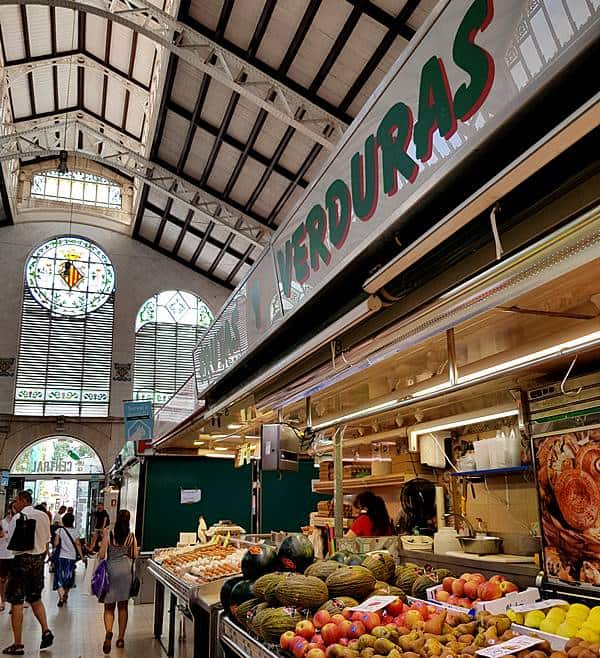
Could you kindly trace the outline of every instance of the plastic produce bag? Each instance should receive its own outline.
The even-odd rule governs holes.
[[[109,590],[110,586],[107,563],[103,559],[94,570],[91,581],[91,589],[93,594],[97,597],[99,602],[103,602],[105,597]]]

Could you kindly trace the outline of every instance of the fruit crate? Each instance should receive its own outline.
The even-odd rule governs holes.
[[[481,601],[474,604],[471,610],[480,611],[484,610],[494,614],[502,614],[509,608],[514,606],[534,603],[541,598],[538,588],[534,587],[530,587],[521,592],[512,592],[499,599],[488,601]],[[436,600],[436,592],[442,589],[442,585],[436,585],[427,589],[427,601],[447,607],[449,607],[444,603]],[[464,608],[465,612],[470,609]]]

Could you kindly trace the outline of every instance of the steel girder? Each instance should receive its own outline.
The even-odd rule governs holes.
[[[49,67],[60,66],[71,67],[76,77],[77,66],[106,76],[115,81],[146,105],[149,92],[134,81],[128,80],[125,74],[121,75],[99,63],[84,53],[74,54],[53,56],[43,59],[38,59],[34,61],[4,66],[3,70],[5,75],[6,85],[9,87],[26,75]]]
[[[126,175],[136,178],[195,212],[207,226],[210,221],[220,224],[239,237],[261,249],[267,244],[272,230],[220,200],[147,159],[141,155],[142,143],[124,136],[119,131],[110,129],[100,121],[94,120],[81,110],[69,114],[65,124],[65,115],[48,119],[31,120],[19,126],[20,130],[0,137],[0,163],[18,158],[23,159],[58,155],[61,150],[112,166]]]
[[[29,4],[63,7],[77,11],[91,13],[123,25],[143,35],[232,90],[327,149],[333,148],[346,126],[336,118],[298,94],[191,28],[145,0],[0,0],[0,5]]]

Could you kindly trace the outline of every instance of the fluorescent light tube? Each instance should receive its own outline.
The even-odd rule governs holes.
[[[234,459],[235,455],[234,454],[214,453],[206,453],[200,456],[202,456],[212,458],[219,458]]]
[[[374,413],[388,409],[398,403],[398,400],[393,400],[376,405],[341,416],[333,420],[330,420],[324,423],[313,426],[313,430],[318,430],[322,427],[330,426],[331,423],[340,424],[361,416],[365,414]]]

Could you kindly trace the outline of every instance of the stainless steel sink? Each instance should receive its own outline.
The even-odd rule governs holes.
[[[464,552],[483,555],[496,554],[500,553],[502,549],[502,538],[495,536],[464,537],[460,536],[458,538]]]

